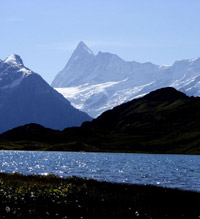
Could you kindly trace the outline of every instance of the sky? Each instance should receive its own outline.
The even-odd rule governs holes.
[[[151,62],[155,64],[173,64],[175,60],[195,58],[200,56],[200,1],[198,0],[92,0],[0,0],[0,59],[3,60],[12,53],[20,55],[24,62],[25,66],[39,74],[50,84],[58,72],[63,69],[78,43],[82,41],[96,54],[100,51],[113,53],[128,61],[147,62]]]

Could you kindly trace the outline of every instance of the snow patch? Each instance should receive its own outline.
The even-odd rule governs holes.
[[[23,63],[21,59],[18,55],[12,54],[8,56],[8,57],[4,62],[11,65],[23,65]]]
[[[95,117],[99,116],[101,113],[118,105],[133,99],[133,98],[138,97],[138,93],[142,91],[146,87],[151,86],[154,82],[135,87],[126,87],[126,81],[129,79],[124,79],[126,80],[118,81],[114,81],[103,83],[92,85],[86,84],[79,86],[64,88],[53,88],[56,90],[60,93],[67,99],[70,101],[73,106],[88,113],[90,116]]]
[[[10,89],[15,87],[19,85],[25,76],[26,77],[34,72],[24,66],[23,63],[22,59],[17,55],[13,54],[9,56],[5,61],[1,62],[0,69],[0,79],[1,83],[0,85],[0,89]]]
[[[114,107],[115,106],[133,99],[141,97],[150,92],[157,89],[170,86],[185,92],[189,95],[200,95],[200,58],[180,60],[173,63],[173,65],[157,65],[150,63],[127,62],[116,55],[109,53],[100,52],[95,55],[93,53],[83,42],[80,42],[66,66],[56,77],[52,84],[58,92],[62,93],[72,104],[74,106],[86,112],[93,117],[96,117],[103,112]],[[95,56],[88,55],[88,53],[93,55]]]

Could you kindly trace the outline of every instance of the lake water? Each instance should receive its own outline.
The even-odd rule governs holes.
[[[90,153],[68,152],[46,152],[4,151],[0,151],[0,171],[9,173],[16,172],[26,174],[35,174],[46,175],[49,173],[65,177],[70,176],[74,176],[92,178],[102,181],[116,182],[140,184],[149,184],[169,187],[174,188],[179,188],[187,190],[193,190],[200,191],[200,156],[178,155],[158,155],[148,154],[102,153]]]

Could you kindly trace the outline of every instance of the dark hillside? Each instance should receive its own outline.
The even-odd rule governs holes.
[[[32,126],[27,130],[27,126],[17,128],[0,135],[2,148],[7,148],[11,144],[16,146],[25,141],[27,142],[22,149],[26,149],[26,145],[34,144],[36,150],[44,150],[89,151],[133,152],[148,153],[172,153],[195,154],[200,154],[200,97],[189,97],[173,88],[163,88],[152,92],[141,98],[130,101],[104,113],[96,119],[91,122],[84,122],[80,128],[67,128],[60,132],[53,130]],[[41,143],[46,146],[41,146]]]

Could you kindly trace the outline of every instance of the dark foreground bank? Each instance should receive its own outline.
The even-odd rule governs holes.
[[[46,176],[27,176],[16,174],[8,174],[0,173],[0,218],[55,218],[80,219],[86,218],[100,219],[113,218],[126,218],[124,219],[134,218],[200,218],[200,210],[199,206],[200,200],[200,193],[159,187],[138,185],[117,184],[85,179],[74,177],[70,177],[66,179],[62,179],[52,175]]]

